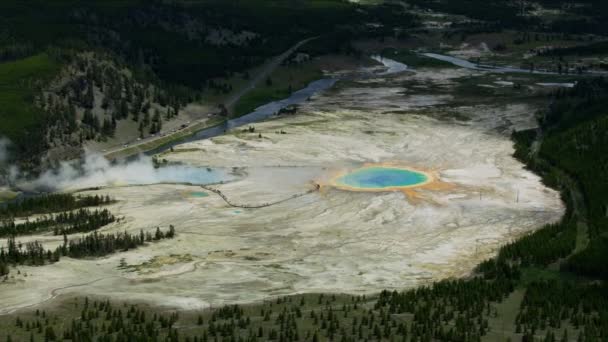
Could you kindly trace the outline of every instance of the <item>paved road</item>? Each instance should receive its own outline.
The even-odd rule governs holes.
[[[262,68],[245,86],[229,97],[224,105],[231,111],[234,106],[241,98],[254,89],[262,82],[264,82],[273,72],[280,65],[294,52],[300,47],[310,41],[318,37],[311,37],[303,40],[297,43],[280,55],[274,57],[262,67]],[[164,136],[147,138],[141,140],[134,143],[130,143],[128,147],[121,146],[107,150],[104,155],[108,156],[114,154],[119,154],[123,151],[129,149],[136,148],[141,145],[150,143],[158,139],[165,138],[181,133],[181,129],[176,132],[171,133]],[[206,121],[208,119],[202,119],[191,123],[190,126]]]

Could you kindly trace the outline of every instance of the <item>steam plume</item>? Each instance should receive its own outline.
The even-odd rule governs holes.
[[[141,156],[133,161],[112,164],[106,158],[99,154],[87,152],[81,162],[64,162],[56,169],[47,171],[35,179],[31,180],[18,179],[13,181],[20,189],[28,191],[44,191],[69,190],[112,185],[134,185],[164,183],[180,183],[207,184],[219,182],[230,178],[226,172],[183,165],[173,165],[156,168],[151,158],[147,156]]]

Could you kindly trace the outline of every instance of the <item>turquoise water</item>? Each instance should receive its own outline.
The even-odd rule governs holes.
[[[208,197],[209,195],[205,192],[192,192],[191,195],[193,197],[199,198]]]
[[[421,184],[427,181],[427,176],[421,173],[410,170],[386,167],[366,167],[354,171],[341,177],[337,181],[338,185],[364,189],[379,189],[397,187],[403,187]]]

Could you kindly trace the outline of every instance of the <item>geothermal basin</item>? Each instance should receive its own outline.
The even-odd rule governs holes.
[[[336,187],[348,190],[361,191],[382,191],[397,190],[426,184],[431,178],[424,173],[404,168],[381,166],[367,166],[339,176],[335,179],[334,184]]]
[[[22,265],[12,278],[0,284],[0,314],[63,296],[106,296],[116,300],[140,301],[176,309],[197,309],[226,304],[259,302],[273,297],[303,293],[335,293],[372,294],[386,289],[399,290],[469,275],[478,263],[495,255],[500,246],[561,218],[564,210],[559,193],[546,187],[539,178],[512,156],[514,150],[509,135],[512,129],[536,127],[535,108],[524,103],[471,105],[463,106],[450,94],[416,93],[403,87],[406,81],[442,86],[447,91],[477,71],[449,68],[438,72],[434,69],[346,83],[301,103],[297,115],[282,115],[256,124],[254,134],[236,128],[216,137],[180,145],[157,156],[168,166],[150,171],[150,162],[92,169],[88,176],[66,184],[66,188],[88,188],[90,184],[113,184],[134,179],[139,186],[112,186],[80,192],[92,195],[107,195],[117,200],[105,207],[122,219],[99,230],[103,233],[152,231],[174,225],[176,238],[155,242],[144,247],[95,259],[62,258],[59,262],[40,267]],[[62,237],[49,235],[20,236],[20,243],[38,241],[51,250],[64,243]],[[456,113],[467,113],[467,120],[457,121]],[[220,171],[214,178],[206,169]]]

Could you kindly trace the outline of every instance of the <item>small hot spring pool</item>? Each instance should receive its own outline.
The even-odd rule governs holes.
[[[205,192],[201,192],[195,191],[194,192],[190,192],[190,196],[196,198],[202,198],[210,196]]]
[[[348,189],[361,190],[389,190],[395,188],[402,188],[425,184],[430,178],[423,173],[402,168],[378,166],[370,166],[361,168],[341,176],[335,180],[335,184],[339,187],[343,187]]]

